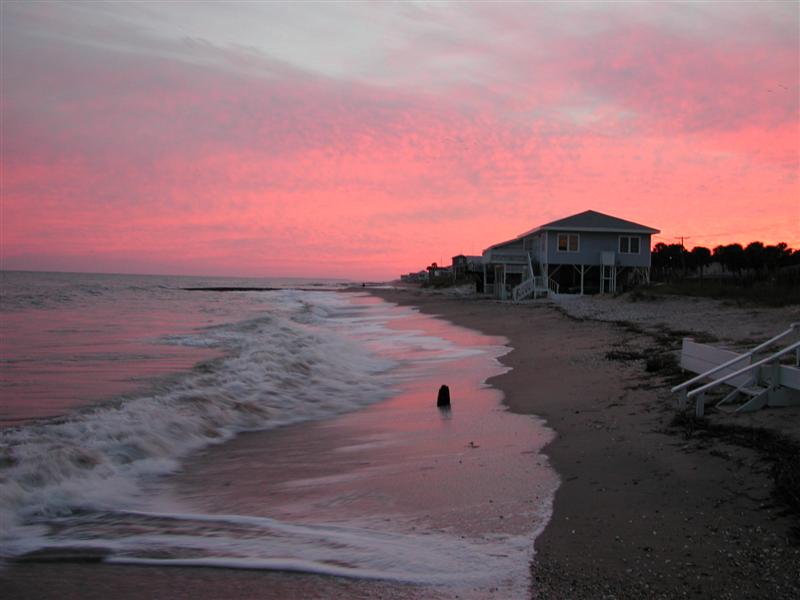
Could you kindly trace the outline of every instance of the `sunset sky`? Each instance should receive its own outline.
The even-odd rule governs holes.
[[[794,2],[577,3],[453,3],[7,2],[2,3],[2,269],[269,276],[315,276],[386,279],[462,253],[470,254],[543,223],[591,208],[662,230],[654,242],[672,243],[683,235],[687,246],[758,240],[800,247],[800,120],[799,111],[800,3]]]

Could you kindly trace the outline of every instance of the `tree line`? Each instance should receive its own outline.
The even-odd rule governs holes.
[[[716,276],[735,279],[743,283],[771,279],[779,283],[797,281],[800,270],[800,249],[794,250],[785,243],[766,245],[759,241],[754,241],[745,246],[737,243],[716,246],[713,250],[702,246],[697,246],[688,251],[683,244],[671,244],[657,243],[652,250],[652,274],[655,279],[663,281],[691,277],[699,277],[703,279],[709,266],[713,263],[719,263],[724,271]]]

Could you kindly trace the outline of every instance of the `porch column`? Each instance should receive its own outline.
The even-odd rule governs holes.
[[[584,275],[585,265],[581,264],[580,267],[580,295],[584,295]]]

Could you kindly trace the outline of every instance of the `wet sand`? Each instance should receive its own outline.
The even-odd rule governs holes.
[[[528,595],[533,539],[548,521],[557,478],[540,451],[553,435],[539,419],[513,414],[502,405],[502,394],[482,382],[506,369],[492,358],[507,352],[502,338],[488,337],[429,317],[413,316],[390,322],[392,328],[422,332],[454,342],[459,358],[449,357],[452,350],[424,350],[429,359],[403,368],[395,397],[341,417],[244,434],[185,461],[179,473],[153,485],[152,496],[160,500],[152,510],[158,514],[242,515],[267,518],[302,530],[300,539],[288,547],[290,553],[329,567],[345,566],[355,557],[358,568],[376,568],[399,580],[352,579],[299,573],[223,569],[91,564],[67,561],[18,563],[0,576],[6,598],[156,597],[337,598],[523,598]],[[437,388],[442,382],[450,385],[452,408],[446,412],[435,407]],[[148,522],[109,524],[127,534],[134,526],[141,534]],[[167,521],[172,535],[181,535],[184,525]],[[414,584],[404,583],[406,572]]]
[[[646,372],[643,360],[609,360],[607,352],[616,350],[634,355],[656,345],[653,337],[612,324],[570,319],[547,303],[501,304],[486,300],[445,297],[410,288],[373,292],[387,300],[419,307],[423,311],[489,334],[507,336],[514,351],[500,359],[513,370],[489,382],[503,391],[511,411],[540,415],[558,434],[545,451],[563,480],[555,498],[554,516],[535,544],[536,555],[532,563],[532,598],[800,598],[800,545],[791,535],[798,522],[774,496],[770,461],[757,451],[688,432],[671,424],[676,408],[665,377]],[[760,420],[794,422],[794,434],[799,431],[800,413],[797,409],[775,409],[752,416],[743,415],[739,424],[761,426]]]
[[[508,338],[514,350],[499,360],[513,370],[492,379],[511,411],[542,416],[558,436],[544,450],[561,478],[551,521],[535,542],[536,554],[531,564],[532,586],[526,595],[536,598],[800,598],[800,548],[790,535],[799,522],[773,494],[772,464],[756,451],[718,439],[692,434],[671,425],[675,410],[666,377],[646,372],[642,360],[608,360],[609,350],[644,352],[655,344],[653,337],[612,324],[570,319],[545,303],[515,305],[431,295],[412,288],[372,292],[390,301],[417,306],[422,312],[438,315],[458,325]],[[36,564],[15,566],[12,579],[3,581],[4,597],[58,597],[72,598],[127,597],[375,597],[390,598],[437,597],[435,590],[375,582],[362,582],[314,576],[201,569]],[[782,408],[778,419],[798,423],[798,410]],[[743,423],[759,424],[759,417],[745,417]],[[777,411],[764,411],[772,419]]]

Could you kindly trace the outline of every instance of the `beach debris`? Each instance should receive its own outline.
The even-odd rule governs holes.
[[[448,385],[441,385],[438,392],[437,407],[450,407],[450,393]]]
[[[480,446],[475,444],[473,441],[470,441],[467,447],[472,448],[479,448]]]

